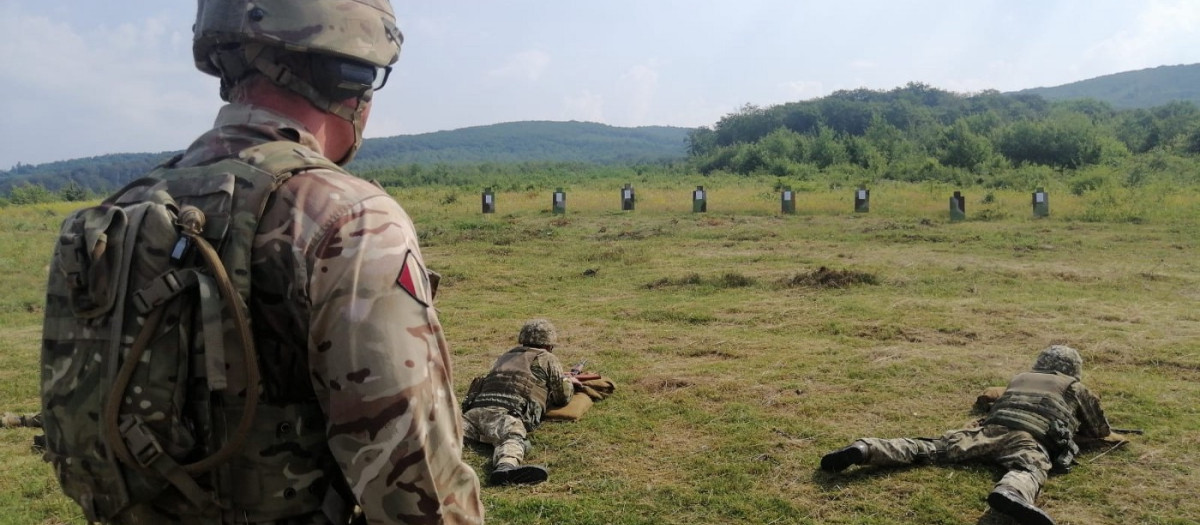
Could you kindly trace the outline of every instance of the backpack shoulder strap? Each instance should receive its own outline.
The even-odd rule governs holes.
[[[172,168],[166,165],[154,170],[149,176],[169,180],[170,194],[182,204],[189,203],[205,211],[206,223],[203,236],[216,246],[236,288],[246,298],[249,293],[249,267],[254,238],[261,218],[273,193],[293,175],[313,169],[329,169],[345,173],[341,167],[299,143],[287,141],[277,141],[260,144],[240,151],[236,157],[227,158],[206,166],[182,168]]]
[[[288,141],[275,141],[261,144],[242,150],[237,158],[268,173],[290,175],[304,170],[316,168],[324,168],[342,172],[343,168],[321,155],[301,144]]]

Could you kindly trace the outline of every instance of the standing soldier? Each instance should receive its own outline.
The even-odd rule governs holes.
[[[80,505],[88,521],[115,524],[316,524],[483,523],[478,477],[462,459],[462,428],[452,388],[450,355],[433,303],[436,282],[426,270],[412,222],[395,200],[378,187],[343,170],[359,148],[374,94],[384,86],[403,42],[389,0],[199,0],[192,47],[197,68],[220,79],[221,108],[213,128],[149,177],[164,181],[170,198],[199,207],[204,216],[179,207],[179,253],[166,246],[173,268],[154,281],[164,286],[124,290],[129,274],[99,275],[105,244],[94,235],[63,236],[51,272],[42,358],[42,399],[50,459],[64,491]],[[101,319],[121,318],[150,327],[132,345],[144,357],[121,360],[133,338],[116,331],[89,330]],[[201,235],[217,248],[229,275],[189,265],[206,246]],[[116,290],[118,300],[81,315],[80,300],[95,291]],[[275,181],[255,209],[251,196],[263,174]],[[116,353],[83,350],[115,333]],[[181,374],[152,375],[162,360],[176,360]],[[179,306],[157,318],[178,297],[197,297],[201,306]],[[231,296],[224,288],[213,306],[213,282],[238,286]],[[161,388],[176,388],[164,403],[146,396]],[[99,211],[135,206],[114,196]],[[92,234],[94,214],[76,222]],[[86,242],[94,250],[74,250],[71,243]],[[119,365],[115,388],[105,388]]]
[[[499,357],[488,374],[473,381],[463,403],[466,439],[494,445],[490,484],[536,484],[546,480],[549,472],[542,465],[521,465],[530,446],[526,435],[538,426],[547,410],[567,405],[579,380],[572,375],[566,373],[558,357],[552,353],[557,343],[557,331],[548,320],[536,319],[523,324],[518,336],[518,345]]]
[[[852,465],[894,466],[925,463],[954,463],[971,460],[988,460],[1002,465],[1007,471],[986,499],[992,509],[1015,519],[1023,525],[1053,525],[1054,521],[1034,503],[1052,467],[1068,470],[1078,452],[1077,438],[1103,438],[1109,436],[1110,428],[1097,397],[1081,383],[1082,359],[1075,349],[1055,344],[1039,354],[1030,372],[1018,374],[993,406],[980,427],[951,431],[939,438],[893,439],[863,438],[846,447],[825,455],[821,460],[821,470],[839,472]]]

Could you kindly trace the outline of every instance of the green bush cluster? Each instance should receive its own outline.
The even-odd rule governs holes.
[[[837,92],[825,98],[766,107],[748,105],[720,119],[713,127],[700,127],[688,136],[690,163],[701,173],[766,174],[806,181],[826,174],[851,172],[859,180],[935,181],[960,184],[973,183],[990,187],[1025,189],[1052,179],[1071,180],[1071,190],[1077,194],[1099,189],[1108,179],[1095,173],[1077,174],[1081,170],[1107,167],[1128,173],[1124,185],[1134,185],[1158,172],[1188,173],[1187,182],[1196,182],[1197,155],[1200,151],[1200,109],[1190,102],[1172,102],[1150,109],[1118,110],[1106,103],[1088,99],[1050,102],[1036,95],[1010,95],[990,90],[971,95],[956,94],[916,83],[888,91],[858,90]]]
[[[63,201],[70,202],[78,202],[95,198],[93,192],[72,181],[56,191],[52,191],[39,184],[27,183],[14,186],[10,191],[7,198],[0,198],[0,208],[12,205],[29,205]]]

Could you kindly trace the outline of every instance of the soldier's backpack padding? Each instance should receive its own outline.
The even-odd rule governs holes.
[[[293,172],[334,165],[290,142],[264,144],[207,167],[161,168],[123,188],[100,205],[78,211],[64,221],[54,255],[48,287],[42,351],[42,400],[47,443],[45,458],[52,463],[65,493],[80,504],[88,520],[105,522],[132,505],[154,500],[172,487],[200,513],[217,512],[210,486],[194,477],[212,469],[237,452],[254,416],[259,393],[257,363],[245,310],[249,289],[250,250],[267,199]],[[215,442],[204,431],[212,426],[211,396],[226,389],[244,397],[237,429]]]

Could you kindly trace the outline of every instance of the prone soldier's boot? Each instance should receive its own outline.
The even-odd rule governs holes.
[[[538,465],[514,465],[505,463],[496,466],[489,476],[489,483],[493,485],[527,484],[531,485],[543,482],[548,479],[548,471],[545,467]]]
[[[1054,520],[1046,513],[1029,501],[1017,491],[1009,487],[1003,486],[998,486],[989,494],[987,501],[990,507],[996,511],[1012,518],[1022,525],[1055,525]]]
[[[856,441],[850,445],[841,449],[831,452],[822,457],[820,464],[820,468],[827,472],[839,472],[847,468],[852,465],[864,464],[869,450],[867,445],[860,441]]]

